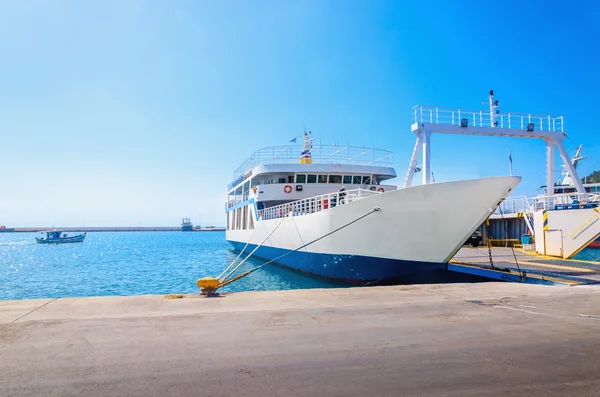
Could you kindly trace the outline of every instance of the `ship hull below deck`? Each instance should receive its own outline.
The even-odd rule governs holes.
[[[396,280],[420,282],[434,277],[431,272],[446,268],[446,264],[438,263],[411,261],[355,255],[333,254],[327,254],[299,251],[292,252],[284,249],[265,246],[261,246],[252,256],[267,261],[283,257],[275,262],[276,264],[308,275],[326,278],[353,284],[364,284]],[[257,246],[239,242],[229,241],[236,251],[243,251],[248,254],[254,250]]]
[[[267,260],[273,260],[279,264],[304,273],[354,283],[369,283],[400,279],[408,282],[421,278],[427,278],[446,265],[467,239],[485,220],[520,181],[518,177],[496,177],[416,186],[382,193],[314,213],[292,215],[282,218],[262,220],[256,219],[253,230],[227,230],[226,237],[236,250]],[[251,206],[255,217],[255,208]]]

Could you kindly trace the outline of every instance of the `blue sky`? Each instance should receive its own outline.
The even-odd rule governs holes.
[[[415,139],[410,130],[412,105],[421,104],[477,109],[493,87],[504,111],[565,115],[569,150],[584,142],[584,153],[592,157],[581,165],[582,174],[600,168],[600,145],[596,144],[597,95],[600,91],[600,56],[598,52],[600,3],[589,1],[570,7],[559,1],[452,2],[448,1],[150,1],[56,1],[0,1],[0,182],[0,225],[27,226],[177,225],[183,215],[203,224],[224,224],[223,198],[233,170],[257,148],[286,143],[306,127],[325,143],[372,145],[394,151],[398,175],[404,174]],[[543,142],[508,139],[434,136],[432,144],[432,168],[437,181],[508,174],[508,151],[512,151],[514,172],[525,178],[517,193],[532,195],[545,181],[545,157]]]

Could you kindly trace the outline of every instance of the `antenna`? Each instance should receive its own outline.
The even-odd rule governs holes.
[[[500,105],[498,100],[494,100],[494,90],[490,90],[489,93],[489,97],[490,117],[491,127],[498,127],[499,122],[495,120],[495,115],[500,115],[500,111],[496,109],[500,106]]]

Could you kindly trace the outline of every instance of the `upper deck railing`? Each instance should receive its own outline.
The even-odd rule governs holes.
[[[313,164],[338,164],[361,165],[370,165],[384,167],[393,167],[394,163],[393,158],[393,153],[390,151],[378,149],[340,145],[314,145],[311,154]],[[301,153],[303,149],[303,145],[287,145],[262,148],[253,153],[241,166],[237,168],[233,175],[233,181],[229,186],[230,189],[245,179],[247,173],[253,168],[259,165],[268,164],[289,164],[300,163]]]
[[[466,109],[457,109],[417,105],[413,107],[412,123],[424,123],[441,124],[460,125],[462,119],[468,119],[468,126],[488,127],[492,127],[492,119],[489,111]],[[525,130],[530,123],[534,123],[534,130],[538,130],[560,132],[564,132],[564,116],[540,115],[509,112],[507,113],[494,114],[494,122],[497,128],[511,128]]]

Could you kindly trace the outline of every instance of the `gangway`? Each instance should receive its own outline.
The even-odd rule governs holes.
[[[586,191],[566,149],[564,142],[567,137],[564,127],[564,117],[560,116],[519,113],[501,113],[499,101],[494,98],[494,90],[489,91],[489,110],[475,110],[418,105],[413,107],[411,129],[417,138],[406,175],[404,179],[403,187],[411,187],[421,157],[422,184],[431,184],[431,134],[475,135],[479,136],[506,137],[544,140],[546,149],[546,195],[530,201],[526,198],[509,198],[492,217],[515,213],[525,219],[529,231],[535,238],[536,251],[541,254],[570,258],[600,235],[600,217],[597,203],[592,203],[589,195]],[[565,171],[570,177],[577,193],[560,197],[554,194],[554,172],[555,148],[561,157]]]

